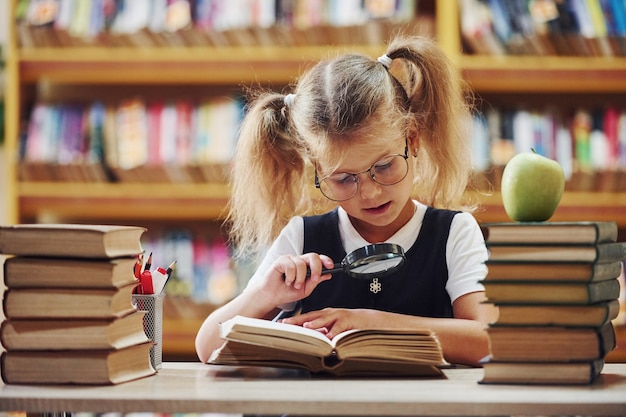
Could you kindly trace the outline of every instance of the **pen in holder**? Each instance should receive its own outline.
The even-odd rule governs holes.
[[[163,314],[163,304],[164,296],[157,294],[142,295],[138,294],[132,294],[132,303],[139,311],[146,311],[144,318],[144,329],[148,338],[154,343],[150,351],[150,357],[151,363],[155,370],[160,369],[162,364],[162,336]]]

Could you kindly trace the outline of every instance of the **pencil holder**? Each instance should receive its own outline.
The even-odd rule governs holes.
[[[161,368],[162,362],[162,339],[163,317],[163,304],[164,296],[154,295],[146,295],[132,294],[132,300],[133,304],[138,310],[147,312],[144,318],[144,327],[147,337],[154,343],[150,351],[150,359],[153,367],[157,370]]]

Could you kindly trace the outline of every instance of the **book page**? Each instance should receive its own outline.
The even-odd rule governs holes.
[[[358,357],[363,358],[374,358],[392,360],[400,360],[406,362],[413,362],[433,364],[443,364],[444,360],[439,342],[431,330],[427,329],[369,329],[367,330],[352,330],[344,332],[336,336],[333,341],[336,346],[337,356],[342,359]]]
[[[235,317],[221,324],[221,336],[225,339],[290,350],[296,350],[320,356],[324,356],[333,351],[333,343],[323,334],[316,330],[294,325],[266,320],[239,316]]]

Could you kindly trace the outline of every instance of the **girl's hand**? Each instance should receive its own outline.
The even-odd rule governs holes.
[[[269,292],[269,296],[275,300],[275,305],[278,305],[299,300],[309,295],[320,282],[330,279],[332,274],[322,274],[323,267],[331,269],[334,265],[334,261],[327,256],[314,253],[308,253],[303,255],[283,255],[276,259],[266,279],[265,289]],[[307,278],[307,269],[310,270],[310,274]]]
[[[349,309],[325,308],[324,310],[312,311],[281,320],[281,322],[303,326],[304,327],[318,330],[326,335],[329,339],[346,330],[355,329],[371,328],[375,327],[373,320],[377,312],[373,310],[363,309]]]

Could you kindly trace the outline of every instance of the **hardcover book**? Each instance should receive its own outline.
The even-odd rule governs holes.
[[[581,262],[539,262],[529,261],[525,262],[505,261],[494,261],[488,260],[486,264],[488,268],[488,273],[484,280],[489,281],[565,281],[590,282],[601,281],[609,279],[614,279],[620,276],[622,269],[622,262],[618,261],[605,263]]]
[[[0,340],[5,349],[10,350],[73,350],[102,349],[121,349],[132,345],[149,342],[148,338],[144,329],[144,321],[145,311],[136,311],[120,318],[100,319],[12,319],[4,320],[0,326]]]
[[[514,244],[518,245],[523,243],[534,244],[593,244],[609,242],[616,242],[619,228],[615,222],[590,222],[586,221],[570,222],[551,222],[511,222],[485,223],[481,226],[487,245],[504,244]]]
[[[557,282],[539,281],[533,282],[527,281],[523,282],[511,281],[494,281],[482,280],[485,289],[485,294],[489,302],[500,304],[591,304],[619,298],[620,288],[620,282],[616,279],[595,282]]]
[[[496,361],[523,362],[565,362],[597,360],[603,358],[616,347],[616,341],[614,329],[610,322],[600,328],[590,327],[562,327],[554,326],[550,327],[538,326],[514,327],[489,327],[487,331],[490,339],[491,353],[491,358]]]
[[[80,288],[76,289],[60,288],[8,288],[4,294],[3,305],[5,316],[10,319],[27,318],[62,318],[71,319],[79,318],[88,319],[121,317],[135,310],[131,300],[136,284],[131,284],[117,289],[86,289]]]
[[[95,258],[110,258],[137,255],[143,251],[139,240],[146,229],[138,226],[104,225],[62,224],[22,224],[9,226],[0,226],[0,253],[12,255]]]
[[[127,257],[111,259],[90,259],[31,257],[16,256],[5,260],[4,269],[4,275],[5,285],[12,288],[40,288],[44,287],[67,288],[117,288],[138,282],[132,272],[136,260],[131,257]]]
[[[604,365],[604,360],[600,359],[595,361],[573,362],[569,363],[561,362],[552,363],[548,362],[500,362],[489,360],[483,362],[483,378],[479,383],[488,384],[518,384],[541,385],[587,385],[593,383],[600,374]]]
[[[499,313],[497,320],[490,326],[559,326],[582,327],[600,327],[610,322],[617,317],[620,309],[620,304],[618,300],[614,299],[608,301],[587,305],[533,305],[511,304],[497,304]]]
[[[546,244],[532,245],[528,244],[524,245],[488,245],[489,253],[489,260],[494,261],[549,261],[553,262],[564,261],[592,262],[603,263],[613,262],[626,260],[626,242],[612,242],[608,243],[601,243],[594,245],[550,245]]]
[[[7,384],[72,384],[95,385],[112,385],[149,376],[157,373],[151,364],[149,353],[153,343],[144,343],[117,350],[51,351],[4,351],[0,357],[2,380]]]

